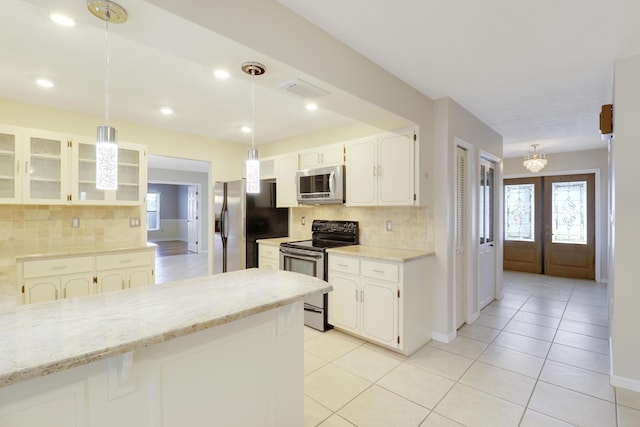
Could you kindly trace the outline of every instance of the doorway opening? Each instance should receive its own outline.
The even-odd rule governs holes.
[[[595,173],[504,179],[504,226],[505,230],[503,264],[505,270],[526,272],[564,277],[595,280]]]

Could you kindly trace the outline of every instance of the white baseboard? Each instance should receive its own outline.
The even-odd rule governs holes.
[[[454,340],[457,336],[456,331],[454,331],[448,334],[444,334],[437,332],[432,332],[432,340],[444,343],[448,343]]]
[[[612,386],[617,387],[623,388],[629,390],[640,393],[640,380],[632,379],[615,375],[610,375],[610,381]]]

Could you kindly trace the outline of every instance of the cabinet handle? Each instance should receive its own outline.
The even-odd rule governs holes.
[[[56,288],[55,293],[55,298],[57,301],[58,297],[58,291]]]
[[[382,175],[382,168],[379,164],[377,167],[377,174],[380,178]]]
[[[373,169],[373,176],[376,176],[376,167],[374,164]]]
[[[50,269],[57,271],[66,269],[69,266],[55,266]]]
[[[67,289],[65,288],[63,292],[63,298],[66,299],[67,297]]]
[[[132,260],[130,259],[123,259],[125,260],[120,260],[119,262],[120,264],[124,264],[132,262]]]
[[[383,270],[373,269],[372,271],[376,273],[383,274],[384,272]]]
[[[341,267],[345,268],[349,265],[346,264],[338,263],[337,265]]]
[[[29,166],[28,167],[29,162],[27,161],[25,161],[25,175],[27,175],[28,174]]]
[[[355,293],[355,295],[356,303],[359,299],[358,294],[358,290],[356,288]]]

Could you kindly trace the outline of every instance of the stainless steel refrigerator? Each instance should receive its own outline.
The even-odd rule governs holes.
[[[276,237],[286,237],[288,233],[288,208],[276,208],[276,189],[275,180],[261,180],[260,194],[246,194],[246,180],[227,182],[216,182],[214,189],[214,274],[256,267],[258,266],[258,246],[255,240]]]

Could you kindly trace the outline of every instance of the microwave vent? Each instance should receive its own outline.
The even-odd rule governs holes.
[[[323,96],[328,95],[330,92],[316,86],[303,80],[299,79],[295,79],[284,83],[276,87],[279,89],[285,91],[305,99],[310,99],[317,98]]]

